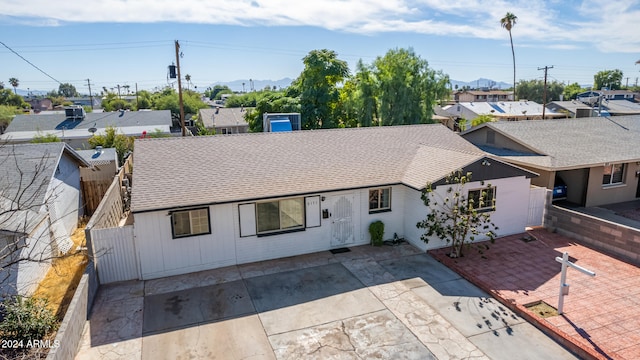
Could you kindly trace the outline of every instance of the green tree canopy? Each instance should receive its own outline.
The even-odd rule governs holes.
[[[13,118],[18,114],[22,112],[20,108],[14,106],[6,105],[0,105],[0,134],[4,133],[4,131],[8,126]]]
[[[149,91],[143,90],[139,91],[138,92],[137,97],[137,101],[135,105],[136,110],[145,109],[151,109],[152,105],[152,95]]]
[[[9,82],[14,89],[14,94],[17,94],[17,88],[19,85],[19,80],[16,78],[13,77],[9,79]]]
[[[245,115],[245,119],[248,123],[251,132],[263,132],[263,113],[283,113],[300,112],[300,105],[298,99],[286,96],[286,93],[282,91],[278,92],[269,92],[263,92],[261,97],[257,101],[255,108],[247,111]]]
[[[543,80],[535,79],[537,80],[521,80],[517,86],[517,98],[529,100],[542,104],[543,102],[544,88],[544,84]],[[547,83],[547,91],[546,102],[556,101],[560,99],[560,94],[562,94],[564,90],[564,85],[556,81]]]
[[[133,151],[134,137],[123,134],[117,132],[116,128],[112,127],[105,128],[105,134],[101,134],[95,135],[87,141],[92,149],[101,146],[104,148],[115,148],[118,156],[119,163],[123,164],[127,155]]]
[[[618,69],[613,70],[606,70],[598,72],[594,76],[594,90],[599,90],[605,87],[613,90],[621,89],[621,84],[623,76],[623,72]]]
[[[38,133],[37,135],[32,138],[31,143],[43,143],[60,142],[61,140],[54,134],[49,133],[43,134]]]
[[[585,91],[577,82],[575,82],[564,87],[563,93],[564,97],[564,100],[572,100],[576,99],[577,95]]]
[[[213,99],[219,100],[221,95],[224,94],[233,94],[233,91],[226,85],[216,85],[212,88],[208,88],[204,93],[210,100],[215,100]]]
[[[336,52],[326,49],[320,50],[312,50],[308,55],[303,58],[304,68],[301,74],[294,82],[295,86],[299,87],[300,95],[300,103],[303,129],[331,128],[336,126],[334,119],[333,114],[339,99],[339,93],[337,88],[337,84],[342,82],[349,74],[348,62],[338,59]]]
[[[430,69],[426,60],[421,59],[412,49],[396,49],[388,51],[384,57],[378,57],[374,62],[374,72],[377,82],[379,114],[383,125],[393,125],[426,123],[431,122],[433,107],[437,99],[444,97],[449,92],[447,86],[449,82],[448,76]]]
[[[72,84],[68,83],[63,83],[59,85],[58,92],[59,95],[65,97],[76,97],[79,95],[76,89]]]
[[[27,103],[26,103],[22,97],[16,94],[9,89],[0,89],[0,105],[3,105],[15,107],[23,109],[28,108],[31,106]]]

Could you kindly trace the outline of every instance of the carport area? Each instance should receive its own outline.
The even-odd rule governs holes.
[[[351,359],[550,359],[575,359],[572,355],[548,337],[495,300],[428,255],[407,244],[381,247],[360,246],[343,253],[324,252],[230,267],[161,279],[121,283],[100,287],[90,319],[86,324],[77,359],[324,359],[328,358]]]

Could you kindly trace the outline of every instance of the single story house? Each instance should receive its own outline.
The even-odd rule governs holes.
[[[535,185],[553,189],[557,186],[566,186],[566,201],[583,206],[597,206],[634,200],[640,197],[640,116],[619,116],[610,118],[602,117],[564,119],[548,121],[510,122],[486,123],[462,133],[462,137],[484,150],[497,156],[503,160],[541,174],[531,182]]]
[[[120,167],[118,160],[117,153],[115,148],[103,148],[99,146],[94,149],[88,150],[78,150],[76,151],[85,161],[92,166],[88,168],[81,168],[80,171],[81,180],[86,182],[91,181],[111,181],[118,172]]]
[[[85,113],[81,108],[77,108],[79,112],[69,111],[63,113],[35,115],[16,115],[6,130],[4,134],[0,135],[0,141],[15,143],[28,143],[36,136],[52,134],[68,144],[73,148],[86,149],[90,148],[87,140],[95,134],[104,134],[107,127],[114,127],[121,133],[130,136],[139,136],[152,133],[159,129],[163,134],[171,135],[172,118],[169,110],[147,111],[131,111],[97,112]]]
[[[481,115],[489,115],[498,120],[506,120],[510,121],[517,120],[535,120],[542,119],[543,107],[542,105],[532,101],[523,100],[521,101],[488,102],[461,102],[443,107],[448,113],[461,119],[466,119],[467,123],[464,129],[470,129],[473,119]],[[567,116],[562,113],[557,113],[550,110],[545,110],[545,119],[558,118],[563,118]]]
[[[136,140],[135,145],[131,210],[134,217],[134,238],[142,279],[149,279],[232,265],[371,243],[368,228],[373,221],[380,220],[385,224],[384,239],[392,239],[395,234],[423,250],[447,245],[435,238],[426,244],[420,240],[421,232],[415,224],[424,219],[428,211],[421,199],[421,190],[430,182],[435,184],[437,193],[444,195],[446,186],[441,186],[448,174],[458,169],[473,172],[473,181],[462,190],[474,194],[489,183],[494,189],[495,208],[491,218],[500,228],[499,235],[521,233],[527,224],[531,178],[537,175],[489,156],[441,124],[433,124],[228,135]]]
[[[199,109],[198,120],[208,129],[214,129],[216,134],[228,134],[247,133],[249,130],[249,126],[244,117],[247,112],[248,108],[234,108],[214,107],[216,108]]]
[[[557,113],[565,113],[567,118],[588,117],[597,116],[597,114],[594,110],[593,107],[582,102],[577,100],[573,100],[569,101],[553,101],[547,104],[547,109]]]
[[[64,142],[42,144],[5,144],[0,149],[0,297],[16,294],[28,295],[33,292],[49,268],[51,256],[60,252],[65,253],[71,248],[72,243],[69,237],[77,227],[78,223],[80,199],[80,167],[91,166]]]
[[[490,89],[484,90],[465,90],[457,91],[453,94],[454,96],[454,100],[460,102],[494,102],[513,101],[513,92],[509,91]]]

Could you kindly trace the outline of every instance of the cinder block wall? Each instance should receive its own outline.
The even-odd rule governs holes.
[[[545,214],[543,226],[549,230],[572,238],[583,244],[610,254],[636,265],[640,265],[640,229],[638,229],[614,223],[585,214],[556,206],[549,205]]]

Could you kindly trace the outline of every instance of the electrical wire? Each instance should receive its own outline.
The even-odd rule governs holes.
[[[16,55],[26,62],[39,71],[59,84],[63,84],[61,82],[54,78],[43,70],[39,68],[39,67],[35,65],[18,53],[4,43],[0,41],[0,45],[1,44]]]

